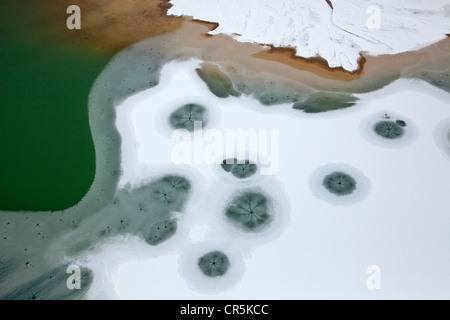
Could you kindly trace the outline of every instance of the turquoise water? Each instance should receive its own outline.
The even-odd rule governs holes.
[[[0,175],[0,210],[13,211],[21,210],[32,211],[47,211],[64,209],[77,204],[87,192],[94,179],[95,169],[95,152],[89,127],[87,101],[90,88],[96,77],[111,58],[111,54],[98,54],[77,44],[57,38],[52,30],[55,26],[49,24],[34,6],[36,2],[0,1],[0,37],[2,41],[0,52],[0,151],[1,158]],[[65,28],[65,21],[61,21],[61,28]]]

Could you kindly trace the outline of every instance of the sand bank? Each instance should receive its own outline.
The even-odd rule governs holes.
[[[324,90],[329,91],[364,92],[370,91],[381,87],[400,77],[422,77],[424,72],[446,73],[441,67],[449,65],[450,59],[449,49],[450,45],[450,37],[419,50],[398,54],[373,56],[362,54],[360,60],[360,69],[352,73],[340,68],[329,68],[324,60],[319,58],[307,59],[295,57],[291,49],[277,49],[252,43],[237,42],[233,37],[221,34],[207,37],[204,36],[213,25],[186,20],[177,30],[147,40],[145,46],[154,48],[176,58],[195,58],[218,65],[221,71],[229,77],[235,86],[262,83],[269,87],[273,84],[281,85],[292,91]]]
[[[289,81],[299,82],[307,86],[322,90],[343,91],[366,91],[366,87],[377,87],[401,76],[401,75],[418,77],[423,69],[441,71],[443,65],[449,65],[450,59],[449,51],[450,39],[448,38],[418,50],[403,53],[372,56],[362,52],[358,60],[358,68],[351,72],[342,67],[330,68],[328,62],[321,57],[303,58],[296,55],[296,49],[289,47],[276,47],[247,42],[239,42],[235,39],[240,35],[208,34],[219,27],[218,23],[203,21],[187,16],[178,17],[168,16],[167,12],[171,5],[168,1],[129,1],[123,0],[105,1],[79,0],[72,3],[80,6],[82,14],[82,30],[68,31],[65,27],[61,27],[61,22],[67,18],[65,11],[67,4],[64,0],[54,2],[45,14],[54,25],[57,32],[61,37],[71,41],[75,40],[96,50],[117,51],[124,47],[148,38],[163,35],[155,40],[155,45],[159,42],[168,42],[174,50],[186,53],[195,49],[198,58],[220,64],[223,69],[232,69],[229,73],[243,71],[245,65],[245,73],[249,75],[269,73],[275,77],[279,76]],[[241,76],[235,75],[235,80]]]
[[[147,38],[172,31],[180,27],[184,19],[171,16],[167,16],[166,13],[170,5],[167,0],[154,0],[150,1],[136,0],[75,0],[70,2],[70,5],[79,5],[81,12],[81,30],[68,30],[65,26],[65,22],[69,15],[66,13],[66,9],[69,4],[63,0],[56,0],[50,5],[41,7],[49,22],[54,24],[56,33],[60,37],[69,41],[78,41],[82,44],[86,44],[91,47],[97,50],[116,52],[127,46]]]
[[[351,72],[341,67],[331,68],[326,60],[318,56],[310,58],[303,58],[296,55],[296,49],[289,47],[277,47],[245,42],[239,42],[235,39],[238,35],[229,36],[222,34],[209,35],[208,33],[218,28],[218,23],[203,21],[187,16],[178,17],[168,16],[167,12],[171,5],[168,1],[129,1],[123,0],[105,1],[79,0],[72,3],[80,6],[82,14],[82,30],[70,31],[60,25],[67,17],[65,11],[67,4],[64,0],[54,1],[46,13],[48,20],[55,24],[55,28],[59,36],[70,41],[75,40],[96,50],[117,51],[124,47],[148,38],[166,34],[163,41],[170,42],[176,50],[186,51],[188,47],[199,49],[198,54],[201,59],[229,65],[235,63],[245,67],[252,74],[266,72],[324,90],[362,90],[361,86],[379,79],[396,79],[402,74],[417,76],[417,69],[441,70],[443,65],[449,65],[450,57],[449,53],[450,39],[448,38],[418,50],[403,53],[372,56],[362,52],[358,61],[358,68]],[[362,81],[349,86],[349,82],[357,79]]]

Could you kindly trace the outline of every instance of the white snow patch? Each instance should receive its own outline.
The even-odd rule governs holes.
[[[273,45],[277,47],[294,47],[297,51],[296,55],[307,58],[319,56],[327,60],[330,67],[342,67],[350,72],[358,68],[358,60],[362,51],[371,55],[392,54],[418,49],[443,39],[450,31],[449,5],[448,0],[434,0],[430,1],[414,0],[375,0],[331,0],[334,10],[323,0],[298,1],[294,0],[195,0],[172,0],[173,7],[169,9],[168,14],[192,16],[197,19],[219,23],[219,27],[209,33],[213,35],[221,33],[235,36],[238,41]],[[379,20],[372,23],[373,19],[378,19],[379,12]],[[377,12],[370,10],[374,7]]]

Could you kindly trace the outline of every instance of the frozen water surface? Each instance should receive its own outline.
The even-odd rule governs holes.
[[[319,92],[312,89],[299,91],[268,79],[261,85],[241,87],[212,66],[215,76],[200,72],[202,61],[183,56],[171,47],[164,50],[144,43],[126,49],[115,58],[95,82],[89,100],[90,121],[96,149],[97,172],[93,188],[78,205],[63,212],[4,214],[1,221],[0,298],[78,298],[85,294],[90,298],[110,297],[164,299],[219,297],[231,299],[356,298],[418,298],[448,297],[449,283],[444,281],[450,268],[449,237],[450,173],[446,157],[449,138],[449,112],[448,95],[435,94],[437,89],[424,81],[400,79],[376,91],[351,96]],[[209,116],[196,128],[171,126],[171,116],[186,105],[202,105]],[[227,257],[229,266],[223,274],[212,277],[203,273],[198,261],[209,254],[219,252]],[[79,264],[86,276],[80,293],[67,293],[62,274],[68,264]],[[371,264],[382,269],[382,291],[367,290],[367,270]],[[374,128],[382,120],[401,128],[396,136]],[[244,134],[246,142],[227,150],[229,139],[236,139],[236,132]],[[292,107],[300,101],[313,102],[303,112]],[[310,113],[325,97],[326,112]],[[223,168],[222,161],[234,158],[243,163]],[[182,108],[179,120],[194,115]],[[195,111],[195,120],[204,120],[205,113]],[[333,111],[334,100],[343,107]],[[57,252],[44,256],[38,252]],[[338,192],[344,183],[346,192]]]
[[[118,109],[119,118],[117,124],[125,145],[129,143],[136,146],[133,159],[130,153],[122,153],[122,157],[133,166],[123,167],[122,184],[145,175],[147,165],[170,161],[172,149],[182,140],[172,141],[167,134],[156,128],[148,126],[148,120],[160,115],[158,108],[148,108],[173,99],[182,99],[181,94],[186,94],[186,103],[194,95],[202,96],[204,103],[217,111],[220,116],[213,127],[226,136],[226,130],[232,128],[279,130],[279,166],[275,174],[263,176],[259,170],[249,178],[241,179],[230,175],[233,165],[223,165],[222,161],[235,159],[257,161],[258,149],[249,150],[250,157],[239,157],[226,151],[211,154],[211,163],[195,160],[194,148],[202,141],[202,148],[208,148],[208,140],[192,134],[182,143],[191,146],[192,154],[190,167],[203,177],[204,192],[191,207],[197,213],[194,224],[202,228],[193,227],[190,237],[209,245],[188,258],[180,251],[182,281],[173,279],[173,284],[179,289],[177,297],[206,297],[203,293],[215,293],[227,298],[268,297],[372,297],[374,293],[366,288],[367,267],[376,263],[387,268],[386,281],[392,281],[393,288],[377,297],[414,297],[415,293],[407,292],[409,276],[434,269],[435,263],[448,264],[447,258],[440,256],[434,248],[445,248],[445,226],[450,224],[449,218],[441,206],[435,207],[434,200],[440,198],[443,204],[448,184],[440,178],[446,162],[439,159],[440,154],[430,146],[431,135],[420,135],[419,132],[431,132],[439,118],[448,114],[447,103],[426,93],[430,87],[422,81],[399,80],[383,89],[370,93],[357,95],[352,108],[313,115],[293,110],[291,101],[267,108],[253,96],[221,98],[211,92],[195,71],[198,62],[192,61],[180,64],[166,65],[162,70],[162,79],[170,72],[171,81],[166,90],[148,89],[148,95],[129,107],[126,100]],[[217,287],[198,269],[198,258],[211,252],[225,252],[223,248],[208,244],[219,240],[232,244],[242,252],[247,270],[233,286]],[[258,192],[267,196],[275,212],[280,212],[279,221],[275,215],[266,228],[254,233],[239,227],[225,214],[230,205]],[[392,121],[405,130],[402,143],[396,145],[376,134],[372,126],[376,121],[385,120],[386,113]],[[336,195],[323,186],[325,177],[336,172],[346,174],[354,180],[355,188],[345,194]],[[113,276],[118,290],[126,296],[133,296],[125,282],[131,279],[124,270]],[[404,184],[412,170],[419,175],[418,179],[429,186],[433,193],[421,194],[414,184]],[[173,293],[158,288],[158,294],[147,291],[145,297],[173,297]],[[417,172],[413,159],[431,165],[426,172]],[[425,204],[434,206],[433,221],[422,214]],[[175,263],[178,255],[172,255],[160,258],[161,265]],[[422,286],[433,283],[435,274],[428,273],[420,282]],[[411,266],[418,252],[431,259]],[[405,230],[406,225],[420,234],[420,240],[411,232],[402,232],[400,239],[396,230]],[[401,201],[403,210],[394,210],[388,205],[390,201]],[[424,110],[423,103],[431,100],[435,109],[433,113]],[[442,223],[437,234],[427,234],[433,228],[436,220]],[[180,96],[175,98],[169,88],[173,86],[181,89]],[[389,264],[410,269],[397,272],[388,268]],[[140,264],[129,262],[126,270],[132,267],[140,271]],[[412,245],[417,249],[409,253],[401,249]],[[362,130],[363,124],[370,124],[371,132]],[[160,282],[153,276],[148,274],[148,281]],[[411,194],[415,194],[422,200],[412,201]],[[325,273],[326,282],[316,282]],[[283,281],[275,270],[283,270]],[[440,187],[433,184],[434,179],[441,181]],[[421,250],[423,244],[431,250]],[[278,261],[284,261],[282,269]],[[436,295],[444,294],[438,289]]]

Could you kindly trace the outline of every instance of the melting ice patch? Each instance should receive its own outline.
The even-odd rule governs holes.
[[[370,190],[370,183],[368,178],[359,170],[347,164],[328,164],[315,170],[310,179],[310,186],[313,192],[317,197],[335,205],[348,205],[353,204],[362,200],[366,197]]]
[[[361,121],[360,129],[363,136],[374,144],[384,147],[395,148],[407,146],[415,140],[418,134],[418,129],[416,124],[407,117],[388,110],[381,110]]]
[[[207,241],[193,244],[185,248],[179,259],[179,270],[181,275],[192,289],[208,294],[216,294],[228,290],[237,284],[246,272],[246,266],[241,252],[230,243],[219,241]]]

